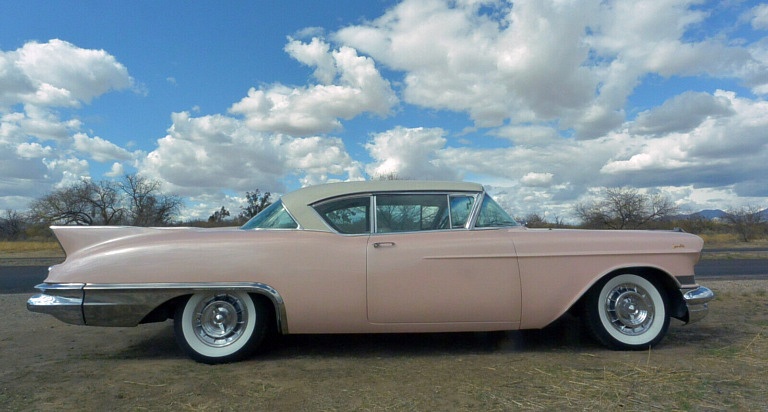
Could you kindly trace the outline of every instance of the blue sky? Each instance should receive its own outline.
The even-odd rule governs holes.
[[[670,197],[684,210],[768,205],[768,5],[750,1],[594,0],[514,1],[335,1],[233,2],[225,5],[184,2],[17,2],[5,6],[0,18],[0,209],[24,210],[32,199],[86,177],[99,180],[136,172],[158,180],[188,201],[184,217],[205,217],[223,205],[236,211],[245,192],[258,189],[279,194],[306,185],[331,181],[368,179],[393,173],[405,178],[477,181],[485,185],[517,217],[534,212],[553,218],[572,219],[573,204],[590,199],[602,187],[629,186]]]

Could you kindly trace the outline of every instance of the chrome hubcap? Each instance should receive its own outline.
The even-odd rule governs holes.
[[[653,301],[646,290],[634,284],[620,284],[613,288],[608,294],[605,303],[605,311],[613,327],[623,334],[632,336],[641,334],[650,328],[654,319],[655,309]]]
[[[195,334],[202,343],[213,347],[224,347],[236,341],[243,333],[248,322],[247,312],[242,301],[235,296],[224,294],[210,297],[201,301],[195,308],[193,323]]]

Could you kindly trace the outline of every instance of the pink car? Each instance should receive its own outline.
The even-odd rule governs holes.
[[[131,326],[173,318],[177,342],[190,357],[205,363],[231,362],[250,355],[269,334],[362,333],[489,331],[543,328],[569,311],[583,317],[590,332],[600,343],[615,349],[647,349],[663,339],[672,316],[688,323],[705,317],[713,292],[695,283],[694,270],[704,242],[697,236],[680,232],[626,231],[540,230],[521,227],[478,184],[458,182],[371,181],[319,185],[288,193],[242,227],[222,229],[112,227],[52,227],[68,257],[63,263],[52,267],[38,294],[28,299],[28,310],[50,314],[67,323],[98,326]]]

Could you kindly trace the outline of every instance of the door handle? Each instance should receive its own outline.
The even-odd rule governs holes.
[[[389,247],[395,246],[395,243],[393,242],[375,242],[374,244],[373,242],[373,247],[376,248],[388,246]]]

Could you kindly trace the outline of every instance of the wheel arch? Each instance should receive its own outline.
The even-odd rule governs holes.
[[[614,277],[624,273],[636,274],[645,278],[649,281],[659,285],[666,292],[669,308],[669,316],[683,320],[688,316],[687,307],[681,293],[674,293],[679,290],[680,285],[673,275],[657,267],[645,266],[627,266],[614,269],[603,275],[595,279],[593,283],[587,287],[576,302],[569,308],[568,312],[574,314],[578,314],[583,306],[589,292],[603,283]]]
[[[190,297],[196,293],[211,291],[216,291],[239,290],[247,292],[255,302],[257,300],[262,300],[270,310],[270,314],[275,331],[280,334],[288,334],[288,327],[284,302],[280,294],[274,289],[266,285],[258,284],[245,286],[243,285],[210,285],[206,287],[189,287],[176,289],[174,296],[166,300],[158,305],[144,316],[139,323],[140,324],[159,322],[169,319],[173,319],[176,308],[180,305],[184,305]]]

